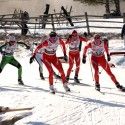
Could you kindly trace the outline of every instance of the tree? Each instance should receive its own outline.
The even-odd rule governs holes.
[[[115,9],[114,13],[118,14],[116,15],[121,15],[120,8],[120,0],[80,0],[83,2],[81,3],[86,3],[90,5],[105,5],[106,10],[106,14],[110,14],[110,4],[115,4]],[[124,1],[125,1],[125,0],[122,0]]]
[[[105,5],[106,10],[106,14],[109,14],[110,12],[110,0],[81,0],[83,4],[84,3],[85,3],[89,5]]]
[[[120,0],[114,0],[115,7],[116,9],[115,8],[115,12],[119,17],[121,15],[120,6]]]
[[[110,14],[110,7],[109,0],[106,0],[105,2],[106,14]]]

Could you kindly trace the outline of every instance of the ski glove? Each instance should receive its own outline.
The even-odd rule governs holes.
[[[34,60],[35,56],[31,56],[33,57],[30,57],[30,59],[29,63],[31,64]]]
[[[107,55],[107,60],[110,61],[111,59],[110,55],[108,53]]]
[[[69,35],[69,38],[72,38],[72,35]]]
[[[67,63],[68,59],[68,58],[66,54],[64,54],[64,59]]]
[[[4,55],[5,55],[5,51],[0,51],[1,54]]]
[[[86,57],[87,56],[83,55],[82,62],[84,65],[86,62]]]
[[[26,49],[29,50],[30,48],[30,46],[27,46]]]
[[[88,36],[87,32],[84,32],[84,36],[87,37]]]

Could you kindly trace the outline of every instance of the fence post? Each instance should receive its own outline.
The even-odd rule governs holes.
[[[51,14],[51,18],[53,31],[55,31],[54,21],[53,16],[53,14]]]
[[[123,13],[123,23],[125,24],[125,13]],[[124,48],[125,46],[125,36],[123,34],[124,44]],[[122,30],[124,26],[124,25],[123,25]]]
[[[125,13],[123,13],[123,23],[125,23]]]
[[[86,25],[88,34],[90,34],[90,31],[88,18],[87,12],[85,12]]]

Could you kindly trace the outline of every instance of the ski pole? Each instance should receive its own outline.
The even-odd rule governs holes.
[[[104,69],[102,68],[101,72],[100,70],[99,73],[100,75]]]
[[[88,53],[89,58],[89,62],[91,71],[92,79],[94,82],[94,75],[92,70],[92,66],[90,61],[90,57]]]

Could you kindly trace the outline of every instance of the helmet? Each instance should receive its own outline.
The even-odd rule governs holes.
[[[57,33],[53,31],[51,32],[50,32],[49,36],[52,37],[56,37],[57,35]]]

